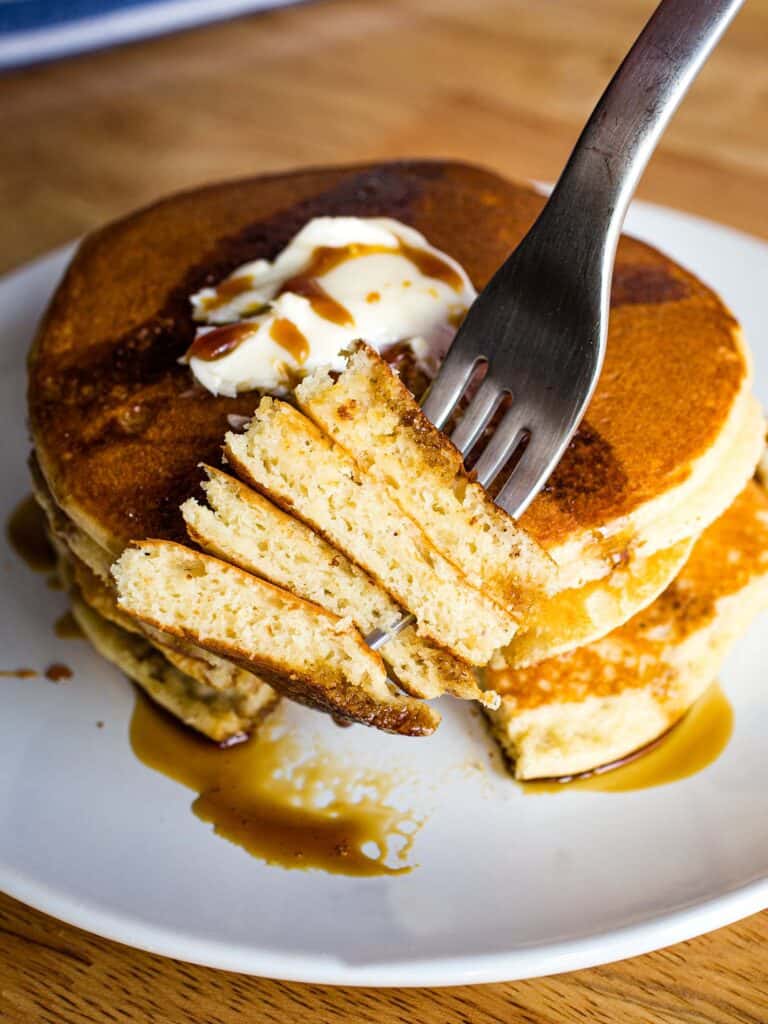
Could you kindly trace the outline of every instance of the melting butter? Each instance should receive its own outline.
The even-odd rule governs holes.
[[[412,343],[426,370],[435,368],[447,350],[459,323],[477,295],[466,273],[456,261],[434,247],[411,227],[391,218],[318,217],[308,222],[273,261],[257,260],[240,267],[218,285],[200,290],[190,298],[199,333],[184,358],[197,380],[212,393],[233,396],[245,390],[281,393],[293,386],[295,379],[322,366],[339,372],[344,366],[343,350],[360,337],[382,353],[397,344]]]

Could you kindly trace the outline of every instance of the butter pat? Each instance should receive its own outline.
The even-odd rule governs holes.
[[[212,393],[233,396],[248,389],[282,394],[305,375],[322,366],[338,371],[344,368],[343,350],[354,340],[363,339],[380,353],[398,343],[409,342],[421,363],[433,368],[441,360],[476,292],[461,265],[429,244],[417,230],[390,218],[320,217],[308,222],[274,261],[260,260],[241,266],[215,288],[205,288],[191,297],[194,318],[201,326],[185,359],[196,379]]]

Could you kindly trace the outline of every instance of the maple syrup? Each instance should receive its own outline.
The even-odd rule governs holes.
[[[651,744],[615,763],[569,779],[548,779],[520,783],[527,794],[581,790],[615,793],[665,785],[688,777],[702,770],[715,761],[726,747],[733,730],[733,713],[731,705],[718,684],[710,687],[689,710],[683,719]]]
[[[300,275],[288,280],[282,287],[279,294],[288,292],[302,296],[308,300],[312,309],[317,316],[341,326],[350,326],[354,324],[354,319],[349,311],[329,294],[316,279],[305,275]]]
[[[132,750],[145,765],[172,778],[198,793],[191,807],[197,817],[213,825],[215,832],[266,862],[288,868],[317,868],[331,873],[358,876],[398,874],[411,870],[405,860],[418,825],[405,814],[387,805],[383,779],[345,777],[325,756],[313,756],[309,761],[297,762],[298,747],[295,737],[267,722],[258,737],[224,749],[186,729],[142,695],[138,693],[129,732]],[[367,794],[364,799],[355,796],[358,785]]]
[[[75,618],[71,610],[67,610],[57,619],[54,625],[54,632],[57,637],[67,639],[74,639],[83,638],[84,634],[79,624]]]
[[[11,513],[6,525],[6,532],[10,545],[19,557],[34,571],[50,573],[55,569],[56,563],[55,554],[47,536],[45,514],[31,494],[18,503]]]
[[[73,672],[70,667],[62,663],[53,663],[47,667],[44,673],[45,677],[50,681],[55,683],[72,678]]]
[[[218,360],[236,350],[249,335],[253,334],[255,329],[252,323],[243,322],[219,327],[199,335],[186,352],[185,359],[196,358],[203,361],[209,362]]]
[[[277,344],[288,352],[297,364],[302,365],[305,361],[309,353],[309,342],[305,336],[292,321],[284,318],[278,318],[273,323],[270,329],[270,336]]]
[[[237,277],[226,279],[216,286],[213,295],[206,297],[203,301],[202,306],[205,312],[209,312],[219,308],[234,298],[252,289],[252,282],[250,276],[242,275]]]

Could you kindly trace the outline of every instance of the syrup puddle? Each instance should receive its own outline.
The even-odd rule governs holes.
[[[50,573],[56,569],[56,557],[46,535],[45,515],[31,494],[18,503],[12,512],[6,524],[6,532],[10,545],[19,557],[34,571]]]
[[[526,794],[579,791],[607,792],[612,793],[629,791],[664,785],[692,776],[714,762],[726,747],[733,731],[733,709],[719,685],[713,684],[699,699],[681,721],[652,744],[633,755],[616,767],[607,766],[588,775],[574,777],[570,781],[554,779],[519,783]]]
[[[319,750],[308,751],[278,722],[268,721],[253,740],[223,750],[185,728],[138,693],[129,732],[132,749],[143,764],[178,781],[198,794],[191,807],[197,817],[213,825],[215,832],[267,863],[294,869],[316,868],[331,873],[358,876],[404,874],[412,869],[407,859],[420,824],[412,814],[387,804],[396,781],[384,775],[344,767]]]
[[[54,624],[54,632],[57,637],[67,639],[79,639],[84,638],[84,634],[73,614],[71,610],[67,610],[58,618]]]

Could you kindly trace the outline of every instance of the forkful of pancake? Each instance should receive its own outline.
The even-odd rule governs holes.
[[[477,674],[491,662],[518,669],[586,643],[625,620],[626,605],[595,615],[595,580],[561,565],[516,521],[542,488],[573,437],[596,386],[606,346],[611,273],[621,222],[642,169],[681,97],[738,5],[724,2],[695,13],[675,0],[665,0],[646,27],[593,113],[549,202],[527,235],[470,309],[421,407],[386,360],[362,340],[348,350],[340,373],[321,368],[305,377],[287,398],[263,396],[244,430],[226,434],[223,469],[204,465],[204,502],[192,497],[181,508],[192,547],[165,540],[136,541],[112,567],[120,608],[150,627],[240,665],[292,699],[348,720],[407,735],[428,735],[439,725],[439,713],[424,701],[447,693],[497,712],[501,697]],[[689,556],[693,541],[682,525],[665,548],[647,552],[651,590],[633,603],[652,599]],[[659,40],[677,39],[661,61]],[[450,440],[442,428],[454,424]]]

